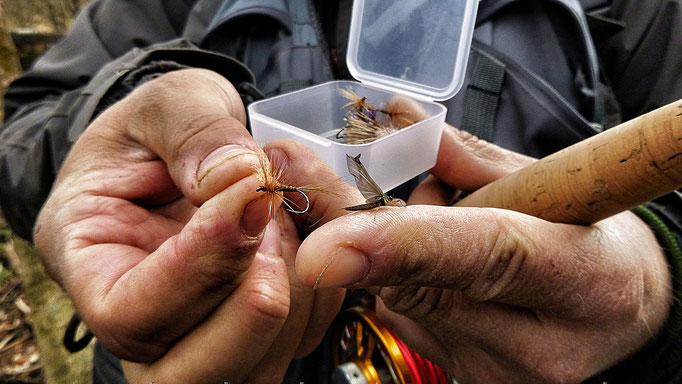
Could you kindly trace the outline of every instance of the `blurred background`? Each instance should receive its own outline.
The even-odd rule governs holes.
[[[58,286],[47,277],[29,243],[13,236],[0,216],[0,383],[15,384],[40,383],[86,383],[90,381],[91,349],[71,355],[65,350],[61,342],[65,326],[73,312],[70,302]],[[4,91],[12,80],[31,67],[32,63],[47,49],[59,41],[68,30],[76,14],[89,0],[0,0],[0,95],[4,95]],[[0,97],[0,123],[4,117],[2,100]]]
[[[57,42],[68,30],[74,17],[78,12],[89,0],[0,0],[0,79],[3,92],[9,81],[16,76],[23,70],[27,70],[35,59],[46,49]]]

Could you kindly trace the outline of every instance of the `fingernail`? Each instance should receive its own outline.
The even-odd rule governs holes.
[[[339,287],[353,284],[363,279],[369,273],[370,267],[369,258],[362,252],[355,248],[347,246],[344,246],[337,249],[323,269],[320,273],[313,288]]]
[[[259,236],[265,229],[266,225],[271,218],[270,209],[270,202],[268,198],[260,197],[248,203],[245,207],[242,215],[241,224],[242,231],[246,236],[253,237]]]
[[[259,250],[261,252],[269,253],[272,255],[281,255],[281,231],[279,226],[275,220],[270,220],[267,225],[265,231]]]
[[[219,147],[210,152],[200,163],[197,169],[196,175],[199,182],[208,175],[211,171],[227,161],[237,156],[244,154],[255,154],[253,150],[247,148],[239,145],[232,144]]]

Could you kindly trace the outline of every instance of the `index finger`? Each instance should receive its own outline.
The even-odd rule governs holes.
[[[466,191],[472,191],[506,175],[514,172],[534,162],[533,158],[505,149],[480,139],[464,131],[459,130],[446,124],[442,137],[436,165],[428,172],[450,185]]]
[[[209,70],[187,69],[168,73],[140,86],[129,95],[103,112],[80,137],[63,165],[55,185],[68,184],[81,187],[74,192],[85,190],[110,196],[156,205],[172,201],[182,195],[198,206],[233,183],[251,174],[258,163],[256,154],[258,147],[246,129],[245,111],[238,93],[228,80]],[[105,183],[101,180],[113,180],[117,182]],[[169,193],[172,188],[176,194]]]

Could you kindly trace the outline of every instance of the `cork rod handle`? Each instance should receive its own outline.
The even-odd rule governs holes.
[[[505,208],[533,215],[550,221],[574,224],[590,224],[666,194],[682,187],[682,100],[655,110],[575,144],[540,160],[529,166],[485,186],[459,202],[457,206],[471,206]]]

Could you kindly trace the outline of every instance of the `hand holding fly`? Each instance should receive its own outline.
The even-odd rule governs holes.
[[[474,207],[437,206],[447,201],[439,191],[445,186],[470,192],[530,163],[531,159],[477,140],[470,135],[447,128],[443,136],[437,164],[431,171],[433,176],[409,198],[426,205],[410,205],[402,209],[383,209],[368,213],[359,212],[338,218],[318,228],[303,241],[296,256],[296,270],[303,281],[320,289],[332,287],[367,288],[378,295],[377,313],[383,322],[414,350],[443,368],[462,382],[576,382],[581,381],[607,368],[650,341],[664,326],[670,301],[670,279],[665,258],[651,230],[632,213],[625,212],[590,226],[559,224],[509,210]],[[382,196],[363,175],[362,168],[356,164],[354,173],[361,177],[358,185],[372,193],[366,196],[370,207],[382,205]]]

